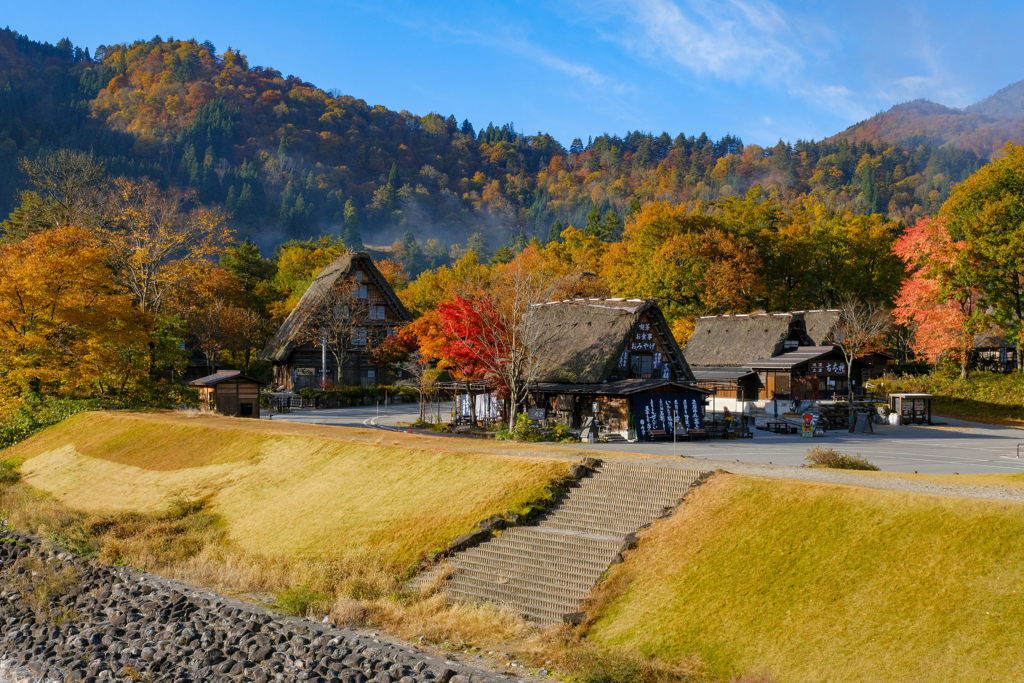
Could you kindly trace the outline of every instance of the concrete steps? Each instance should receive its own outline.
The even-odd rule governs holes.
[[[592,589],[626,545],[626,537],[660,517],[677,505],[687,489],[711,472],[607,463],[596,472],[584,478],[536,526],[514,527],[480,545],[457,554],[419,577],[415,585],[426,585],[437,579],[441,572],[452,571],[444,588],[452,599],[506,604],[537,623],[561,622],[566,614],[578,612]]]

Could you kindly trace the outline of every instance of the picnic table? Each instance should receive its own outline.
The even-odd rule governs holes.
[[[777,434],[794,434],[798,432],[798,428],[794,425],[788,422],[782,421],[770,421],[765,424],[767,430]]]

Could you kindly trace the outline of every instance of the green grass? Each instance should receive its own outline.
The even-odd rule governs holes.
[[[904,377],[884,380],[884,388],[887,393],[904,392],[934,393],[933,410],[935,414],[963,420],[1014,426],[1024,425],[1024,379],[1016,372],[1009,374],[986,372],[972,372],[966,380],[961,380],[958,374],[952,374],[946,369],[928,375]]]
[[[952,681],[1015,680],[1024,661],[1024,646],[1018,636],[1024,624],[1024,505],[720,474],[690,497],[680,511],[642,534],[639,547],[614,569],[590,608],[596,617],[589,638],[598,647],[634,649],[670,662],[697,656],[719,677],[767,671],[783,683],[831,681]]]

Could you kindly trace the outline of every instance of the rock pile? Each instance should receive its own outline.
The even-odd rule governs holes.
[[[0,545],[0,681],[55,681],[93,683],[100,681],[209,682],[228,681],[332,683],[477,683],[511,681],[509,676],[467,667],[346,630],[286,617],[218,595],[123,568],[105,566],[45,547],[34,537],[9,533]]]

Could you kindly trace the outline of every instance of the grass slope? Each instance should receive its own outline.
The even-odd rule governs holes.
[[[481,449],[474,451],[449,439],[412,439],[391,443],[380,431],[319,428],[212,417],[186,418],[169,414],[141,415],[90,412],[77,415],[8,450],[3,456],[23,458],[23,483],[51,494],[68,508],[94,514],[154,512],[167,508],[175,499],[207,499],[209,508],[224,520],[229,541],[237,548],[264,554],[327,558],[355,554],[377,557],[396,568],[413,562],[493,514],[516,511],[544,497],[544,488],[568,472],[565,460],[514,457]]]
[[[589,636],[599,646],[636,649],[669,661],[681,661],[696,654],[718,675],[767,671],[784,683],[810,681],[971,681],[1016,679],[1024,662],[1024,646],[1018,637],[1024,618],[1024,505],[721,474],[693,494],[679,512],[643,533],[639,547],[614,569],[590,609],[597,614]]]
[[[933,409],[935,414],[958,419],[1007,426],[1024,427],[1024,382],[1018,372],[1008,374],[977,371],[971,373],[967,380],[961,380],[958,374],[949,374],[948,369],[927,375],[887,378],[884,382],[886,392],[918,392],[934,394]]]

